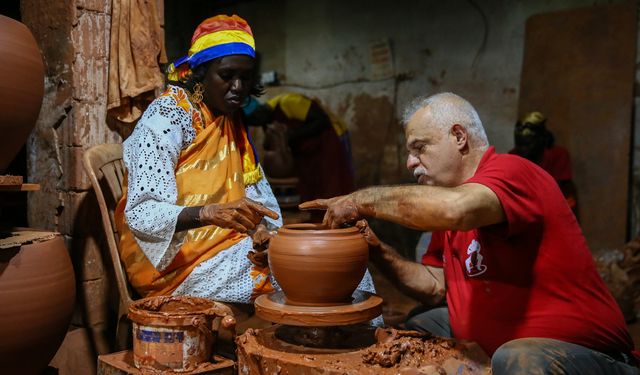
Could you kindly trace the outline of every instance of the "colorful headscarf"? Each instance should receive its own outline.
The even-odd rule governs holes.
[[[236,15],[229,16],[225,15],[218,15],[207,19],[200,24],[196,29],[193,35],[188,55],[178,59],[168,66],[167,71],[169,80],[174,81],[179,81],[184,79],[191,74],[192,69],[208,61],[221,57],[231,55],[247,55],[255,58],[255,43],[251,29],[247,22],[242,18]]]

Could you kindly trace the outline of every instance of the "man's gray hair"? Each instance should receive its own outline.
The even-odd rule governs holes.
[[[457,124],[464,126],[470,136],[469,140],[471,144],[477,147],[488,147],[489,143],[484,128],[475,108],[465,99],[455,94],[449,92],[445,92],[426,97],[420,97],[415,99],[406,106],[403,115],[403,123],[405,127],[413,115],[419,110],[425,107],[429,107],[431,116],[434,124],[438,126],[443,130],[447,131],[452,125]]]

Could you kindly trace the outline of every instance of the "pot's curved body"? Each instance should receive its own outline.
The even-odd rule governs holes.
[[[0,15],[0,130],[3,135],[0,139],[0,175],[4,171],[27,140],[37,120],[42,102],[44,91],[44,66],[38,46],[30,30],[23,24],[8,17]]]
[[[317,224],[293,224],[282,227],[276,236],[271,239],[269,247],[269,262],[272,273],[283,290],[288,304],[322,306],[351,303],[351,296],[365,274],[368,258],[368,245],[357,228],[331,229],[323,229]]]
[[[0,374],[14,374],[33,375],[40,374],[45,370],[65,337],[73,310],[75,298],[75,280],[73,266],[63,239],[59,234],[50,239],[35,242],[13,249],[0,249]]]

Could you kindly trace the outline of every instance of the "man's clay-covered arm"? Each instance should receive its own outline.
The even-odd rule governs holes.
[[[436,306],[442,303],[444,299],[446,290],[444,278],[444,273],[442,268],[427,266],[408,260],[400,255],[398,252],[389,245],[380,241],[367,224],[365,220],[361,220],[356,225],[362,232],[365,239],[369,245],[371,261],[390,279],[392,283],[404,293],[411,297],[428,306]]]
[[[443,302],[445,295],[444,269],[430,266],[425,266],[419,263],[407,260],[397,253],[393,248],[383,242],[377,252],[373,250],[370,253],[370,258],[376,265],[393,283],[397,287],[404,293],[425,305],[435,307]]]
[[[397,223],[410,228],[426,231],[441,230],[468,230],[505,221],[505,215],[499,200],[493,191],[484,185],[473,183],[469,183],[453,188],[419,185],[406,185],[382,187],[372,187],[360,190],[348,195],[327,199],[319,199],[301,204],[300,209],[327,209],[323,223],[334,228],[347,224],[352,224],[363,217],[373,217]]]

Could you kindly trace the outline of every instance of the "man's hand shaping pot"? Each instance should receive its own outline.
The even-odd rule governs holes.
[[[359,211],[358,206],[351,196],[352,195],[345,195],[327,199],[318,199],[299,204],[299,208],[303,210],[312,209],[325,209],[326,211],[323,221],[323,225],[333,229],[354,225],[362,216]]]

